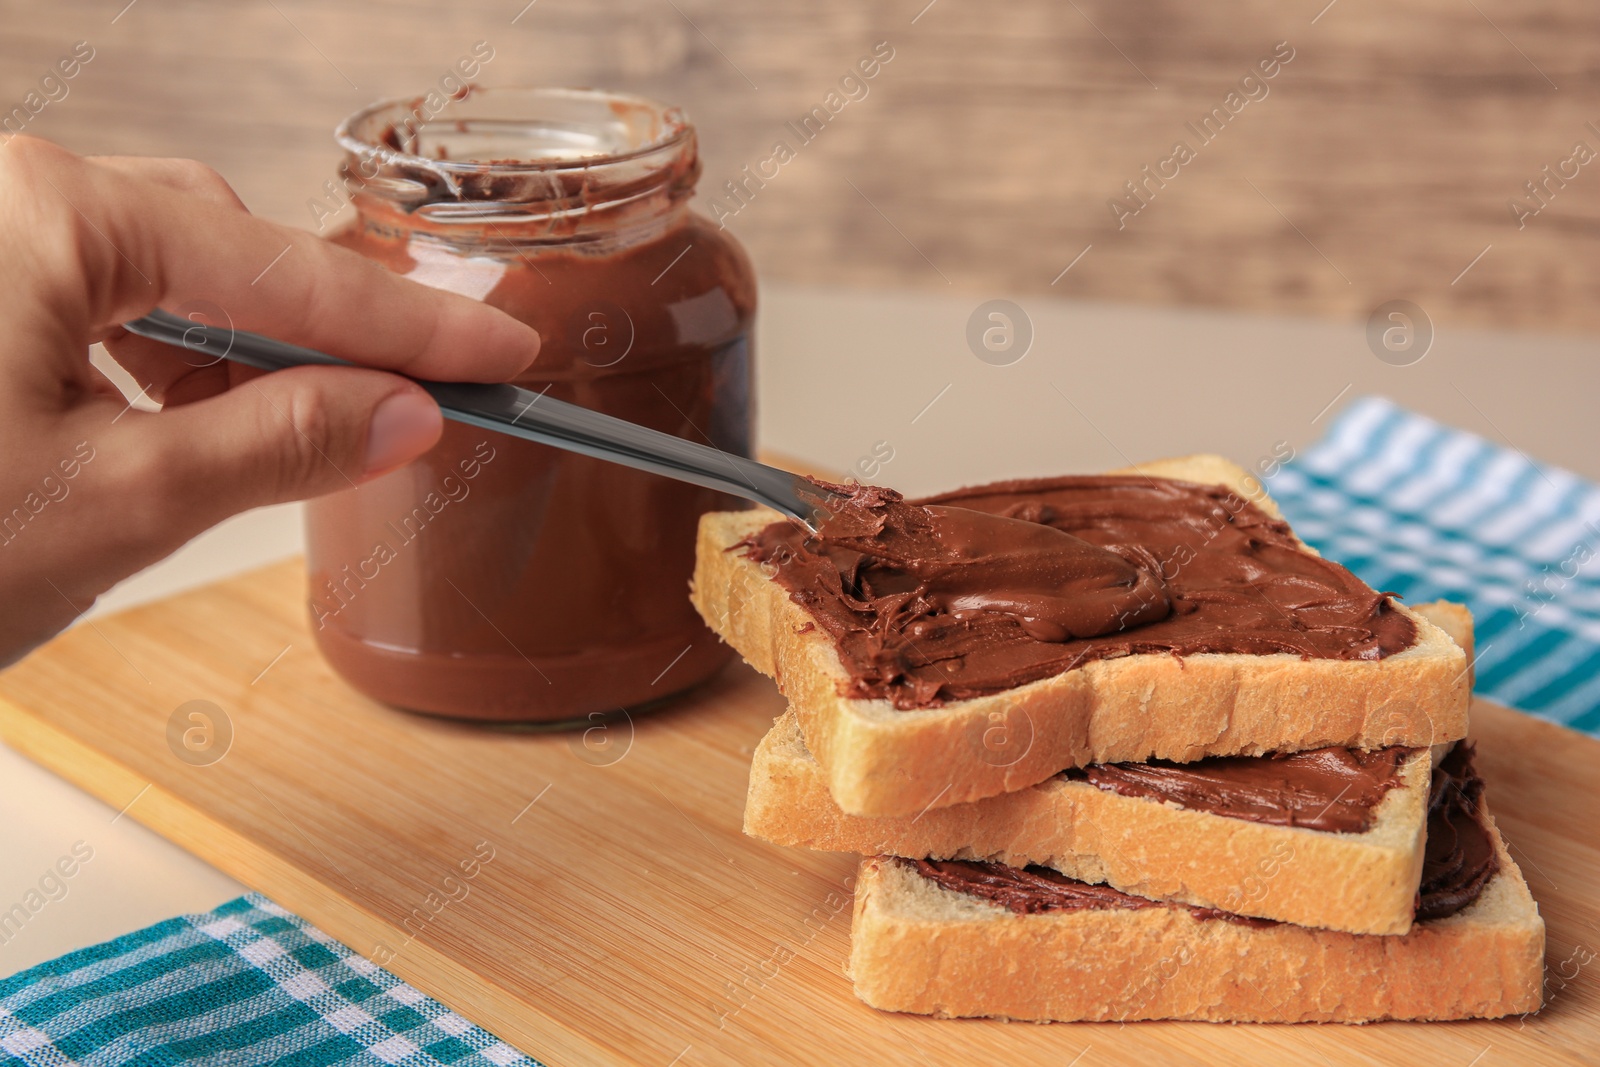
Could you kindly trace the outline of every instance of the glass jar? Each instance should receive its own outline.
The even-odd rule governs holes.
[[[336,134],[347,155],[342,173],[359,218],[332,239],[415,281],[482,299],[538,329],[543,345],[536,361],[516,385],[742,455],[751,454],[751,334],[756,298],[753,270],[736,240],[687,206],[699,171],[694,129],[680,112],[642,99],[591,90],[474,89],[455,98],[381,103],[351,116]],[[725,664],[731,653],[701,622],[687,599],[698,516],[742,504],[715,492],[447,420],[441,443],[418,461],[366,484],[316,500],[308,508],[308,562],[313,632],[325,657],[356,689],[380,701],[424,712],[472,719],[562,722],[638,707],[695,686]]]

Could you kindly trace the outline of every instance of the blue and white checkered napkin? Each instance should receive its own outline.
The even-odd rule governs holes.
[[[1328,557],[1345,564],[1374,588],[1396,592],[1413,604],[1443,597],[1468,604],[1476,619],[1476,690],[1486,697],[1590,733],[1600,733],[1600,558],[1600,488],[1566,471],[1533,462],[1520,452],[1438,423],[1377,397],[1351,402],[1320,441],[1266,482],[1298,534]]]
[[[0,1062],[43,1067],[74,1063],[100,1067],[188,1063],[306,1067],[329,1064],[486,1067],[539,1067],[534,1061],[268,900],[252,893],[208,913],[175,918],[96,947],[80,950],[0,982]]]

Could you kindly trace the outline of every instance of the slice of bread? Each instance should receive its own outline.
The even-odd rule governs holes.
[[[768,509],[706,514],[701,520],[691,598],[706,623],[758,670],[774,678],[798,717],[809,748],[827,775],[831,792],[843,811],[863,815],[905,815],[1026,788],[1073,766],[1161,758],[1187,762],[1210,755],[1248,755],[1331,746],[1373,748],[1397,744],[1422,748],[1464,737],[1467,723],[1467,658],[1443,630],[1401,605],[1417,628],[1413,646],[1377,661],[1306,660],[1290,654],[1135,655],[1099,661],[1004,692],[919,710],[898,710],[885,700],[855,700],[844,695],[848,676],[833,641],[813,623],[806,611],[734,546],[779,516]],[[1153,463],[1126,472],[1222,485],[1278,517],[1276,508],[1246,471],[1220,458],[1203,456]]]
[[[865,859],[857,875],[850,968],[857,996],[876,1009],[953,1017],[983,1016],[1038,1021],[1173,1019],[1242,1022],[1363,1022],[1387,1019],[1434,1020],[1497,1017],[1539,1010],[1542,1000],[1544,925],[1520,872],[1494,829],[1500,867],[1475,903],[1455,915],[1419,923],[1405,936],[1383,937],[1279,925],[1259,929],[1221,918],[1199,918],[1182,906],[1019,914],[928,880],[907,859]]]
[[[1084,882],[1103,882],[1128,893],[1309,926],[1369,934],[1403,934],[1410,929],[1421,870],[1432,759],[1420,749],[1399,771],[1403,784],[1384,797],[1366,833],[1337,833],[1254,822],[1179,807],[1153,798],[1125,796],[1059,775],[1023,790],[907,816],[868,817],[845,814],[832,799],[824,773],[806,747],[795,714],[787,711],[755,748],[743,827],[747,834],[781,845],[873,855],[975,860],[1050,867]],[[1460,605],[1439,602],[1417,606],[1418,613],[1443,627],[1471,655],[1471,615]]]
[[[1394,934],[1410,930],[1421,870],[1432,759],[1428,749],[1420,749],[1399,769],[1402,785],[1391,790],[1377,806],[1374,823],[1365,833],[1337,833],[1261,823],[1180,808],[1159,800],[1104,791],[1087,782],[1057,776],[1023,790],[907,816],[870,817],[845,814],[831,798],[822,770],[807,750],[793,712],[786,712],[756,747],[744,820],[745,833],[779,845],[858,854],[983,861],[1050,867],[1080,881],[1106,883],[1127,893],[1317,927],[1361,933]]]

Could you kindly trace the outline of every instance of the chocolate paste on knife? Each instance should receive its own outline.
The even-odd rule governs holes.
[[[1124,610],[1113,629],[1090,637],[1028,629],[1013,606],[1000,611],[950,595],[955,554],[940,539],[909,538],[928,552],[891,559],[862,540],[863,520],[857,519],[843,538],[825,529],[814,536],[790,521],[771,524],[736,546],[781,585],[835,641],[849,676],[846,696],[888,700],[899,709],[923,708],[1011,689],[1094,661],[1142,653],[1288,653],[1306,658],[1376,660],[1409,647],[1416,637],[1413,622],[1344,567],[1304,550],[1287,525],[1224,487],[1139,476],[1076,476],[995,483],[914,501],[923,507],[964,508],[1050,526],[1108,550],[1143,576],[1119,596]],[[894,491],[860,486],[846,511],[865,511],[882,527],[873,544],[901,544],[909,510]],[[1006,557],[997,555],[983,574],[994,590],[1020,584]],[[1099,579],[1102,598],[1108,593],[1109,565]],[[968,544],[964,550],[982,556],[982,544]]]
[[[1292,753],[1252,757],[1211,757],[1188,763],[1154,760],[1144,763],[1099,764],[1064,772],[1069,779],[1084,780],[1105,791],[1172,802],[1184,808],[1261,823],[1343,833],[1363,833],[1371,827],[1378,805],[1390,790],[1402,784],[1397,770],[1417,750],[1397,747],[1366,751],[1337,746]]]
[[[1456,914],[1475,902],[1500,866],[1482,806],[1483,782],[1473,767],[1473,745],[1458,744],[1435,771],[1429,809],[1425,857],[1415,913],[1419,922]],[[1048,868],[1036,866],[1018,868],[996,863],[912,860],[920,874],[947,889],[984,899],[1019,914],[1082,910],[1139,909],[1154,907],[1184,908],[1200,919],[1218,918],[1259,927],[1277,925],[1271,920],[1248,918],[1223,911],[1137,897],[1105,885],[1080,882]]]

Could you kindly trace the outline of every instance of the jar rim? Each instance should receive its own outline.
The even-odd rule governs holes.
[[[386,164],[430,170],[445,175],[517,174],[590,169],[609,164],[630,162],[680,145],[694,137],[694,126],[679,107],[665,105],[644,96],[583,87],[520,86],[486,87],[470,85],[460,93],[446,97],[443,107],[416,123],[419,128],[446,115],[450,106],[480,97],[519,98],[534,101],[585,101],[605,104],[615,112],[620,106],[656,116],[662,125],[662,134],[622,151],[601,152],[564,158],[495,159],[491,161],[442,159],[406,151],[374,137],[358,135],[355,130],[392,112],[397,118],[386,127],[391,130],[406,114],[416,118],[431,94],[381,99],[351,114],[336,126],[333,139],[349,154],[356,157],[379,155]],[[536,112],[528,116],[529,123],[539,121]]]

